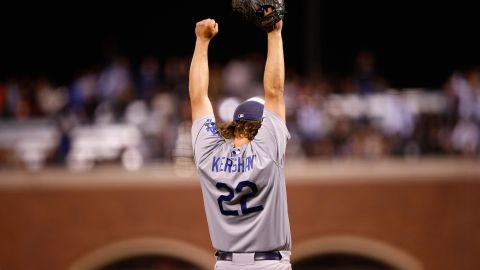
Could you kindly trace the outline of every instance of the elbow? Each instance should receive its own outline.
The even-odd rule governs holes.
[[[197,92],[193,91],[189,91],[189,95],[190,101],[192,104],[198,103],[201,99],[201,95]]]
[[[274,98],[278,97],[283,96],[284,92],[284,87],[280,85],[278,86],[274,86],[266,88],[265,89],[265,95],[268,97]]]

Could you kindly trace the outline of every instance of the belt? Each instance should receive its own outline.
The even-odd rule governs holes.
[[[254,255],[254,259],[255,261],[266,260],[281,260],[282,257],[279,251],[271,251],[269,252],[255,252]],[[216,251],[215,255],[218,261],[219,260],[228,261],[232,261],[233,253],[233,252]]]

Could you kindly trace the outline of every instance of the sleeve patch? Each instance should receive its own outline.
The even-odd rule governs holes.
[[[220,136],[220,132],[218,130],[216,126],[216,123],[211,120],[213,119],[208,119],[204,126],[205,127],[207,132],[209,132],[214,135],[219,136]]]

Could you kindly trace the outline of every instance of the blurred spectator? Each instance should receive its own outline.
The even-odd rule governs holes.
[[[375,93],[382,92],[386,89],[386,81],[377,73],[376,64],[376,60],[372,52],[368,50],[362,50],[357,53],[354,64],[354,70],[353,79],[356,84],[357,90],[360,95],[366,95]]]
[[[35,82],[36,94],[39,107],[43,115],[50,117],[57,113],[60,109],[66,105],[67,101],[67,97],[64,89],[60,88],[54,88],[50,83],[47,78],[40,78]]]
[[[4,88],[5,97],[4,110],[4,114],[5,118],[12,118],[16,116],[16,110],[17,104],[19,97],[19,90],[17,82],[13,77],[12,79],[8,80],[5,85]]]
[[[73,82],[69,90],[69,106],[84,122],[89,123],[93,123],[94,119],[95,111],[99,105],[99,101],[98,74],[93,70],[88,70],[79,75]]]
[[[480,67],[474,67],[462,72],[455,72],[450,78],[446,88],[447,93],[451,93],[448,97],[451,99],[450,104],[454,104],[453,108],[456,109],[455,115],[458,116],[457,120],[453,129],[451,132],[451,145],[453,150],[468,156],[474,156],[480,154],[480,148],[479,144],[480,136]]]
[[[233,96],[244,100],[263,93],[261,81],[263,77],[259,79],[258,74],[263,74],[263,71],[259,70],[258,59],[253,55],[242,59],[235,59],[227,63],[223,70],[223,90],[227,96]]]
[[[463,155],[470,156],[475,156],[476,153],[479,146],[479,136],[480,136],[479,132],[478,127],[472,120],[468,119],[460,119],[460,120],[455,127],[452,133],[452,145],[454,149]]]
[[[130,66],[130,62],[126,57],[118,56],[113,59],[111,64],[104,69],[101,73],[98,82],[98,88],[102,99],[106,106],[112,109],[114,117],[117,121],[122,116],[127,105],[134,97],[134,93],[132,77]]]
[[[160,64],[155,56],[148,56],[144,58],[141,61],[139,73],[137,81],[138,97],[139,98],[148,102],[153,96],[160,86],[161,80],[160,68]]]
[[[314,84],[313,82],[306,84],[302,87],[298,89],[296,104],[297,105],[296,120],[298,130],[298,134],[302,142],[302,148],[307,157],[319,156],[320,152],[320,142],[326,134],[328,130],[328,126],[322,108],[323,97],[319,84]]]

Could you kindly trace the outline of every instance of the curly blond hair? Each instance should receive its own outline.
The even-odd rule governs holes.
[[[249,120],[237,120],[239,121],[234,121],[228,124],[221,124],[218,129],[221,135],[226,139],[233,139],[236,137],[242,138],[246,138],[251,141],[255,137],[258,132],[258,130],[261,126],[261,121]]]

